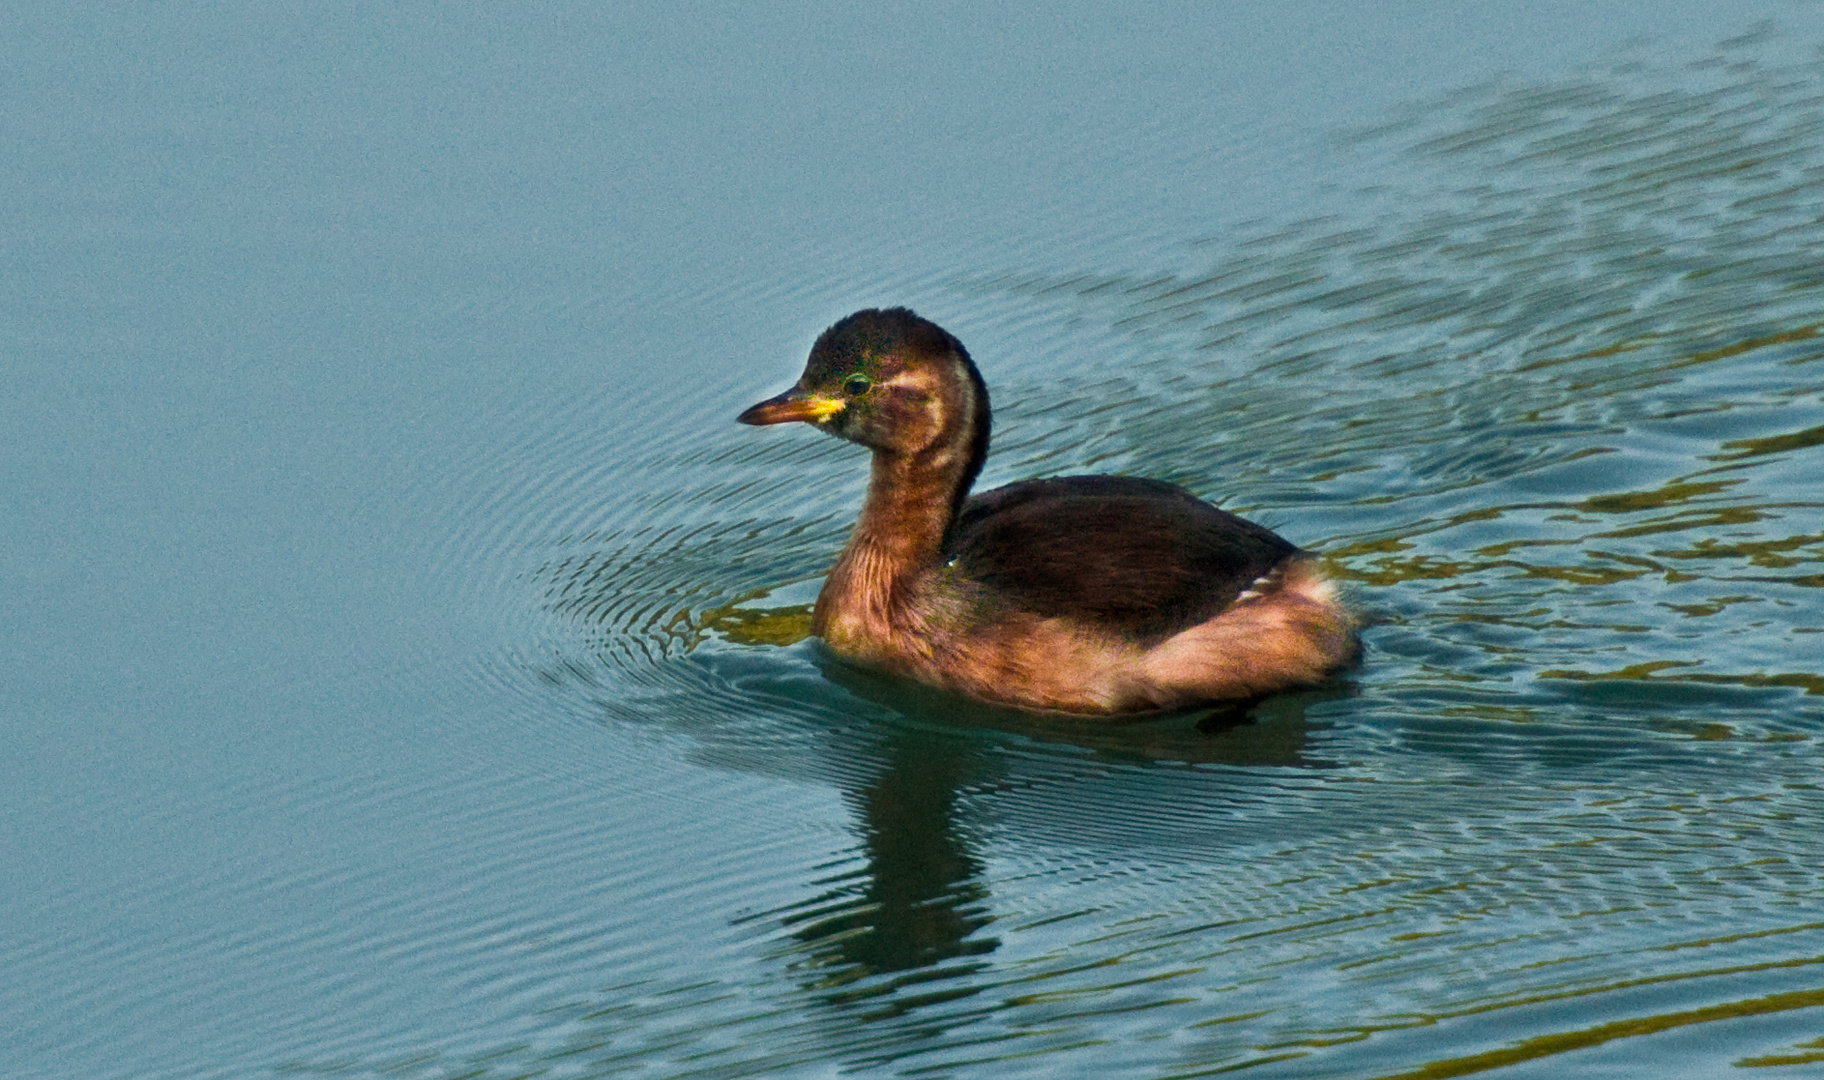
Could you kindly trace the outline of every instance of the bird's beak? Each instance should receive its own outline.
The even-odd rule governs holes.
[[[846,402],[840,399],[813,394],[800,388],[795,388],[751,406],[737,417],[738,422],[753,425],[766,425],[797,421],[819,423],[845,410]]]

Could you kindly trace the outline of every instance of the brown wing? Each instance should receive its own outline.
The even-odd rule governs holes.
[[[1101,626],[1144,642],[1155,641],[1207,620],[1233,603],[1248,586],[1300,552],[1298,548],[1266,529],[1209,505],[1178,486],[1155,480],[1108,476],[1078,476],[1019,482],[972,497],[953,527],[948,552],[963,573],[1012,606],[1048,617],[1068,617]]]

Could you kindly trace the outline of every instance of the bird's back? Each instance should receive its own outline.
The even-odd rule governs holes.
[[[1180,487],[1163,481],[1111,476],[1075,476],[1020,482],[970,497],[950,532],[946,554],[961,572],[1007,605],[1048,618],[1066,618],[1149,645],[1210,619],[1234,604],[1249,587],[1300,554],[1299,549],[1270,531],[1205,503]]]

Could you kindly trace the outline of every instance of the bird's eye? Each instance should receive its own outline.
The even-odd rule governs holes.
[[[858,396],[867,392],[871,386],[871,380],[864,374],[857,373],[849,376],[844,384],[844,391],[851,396]]]

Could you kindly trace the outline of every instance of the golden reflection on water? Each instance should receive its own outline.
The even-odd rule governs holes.
[[[794,605],[766,608],[747,607],[742,601],[706,610],[694,620],[700,634],[714,634],[731,643],[747,646],[790,646],[810,637],[813,611],[812,605]],[[747,599],[758,599],[765,593]]]

